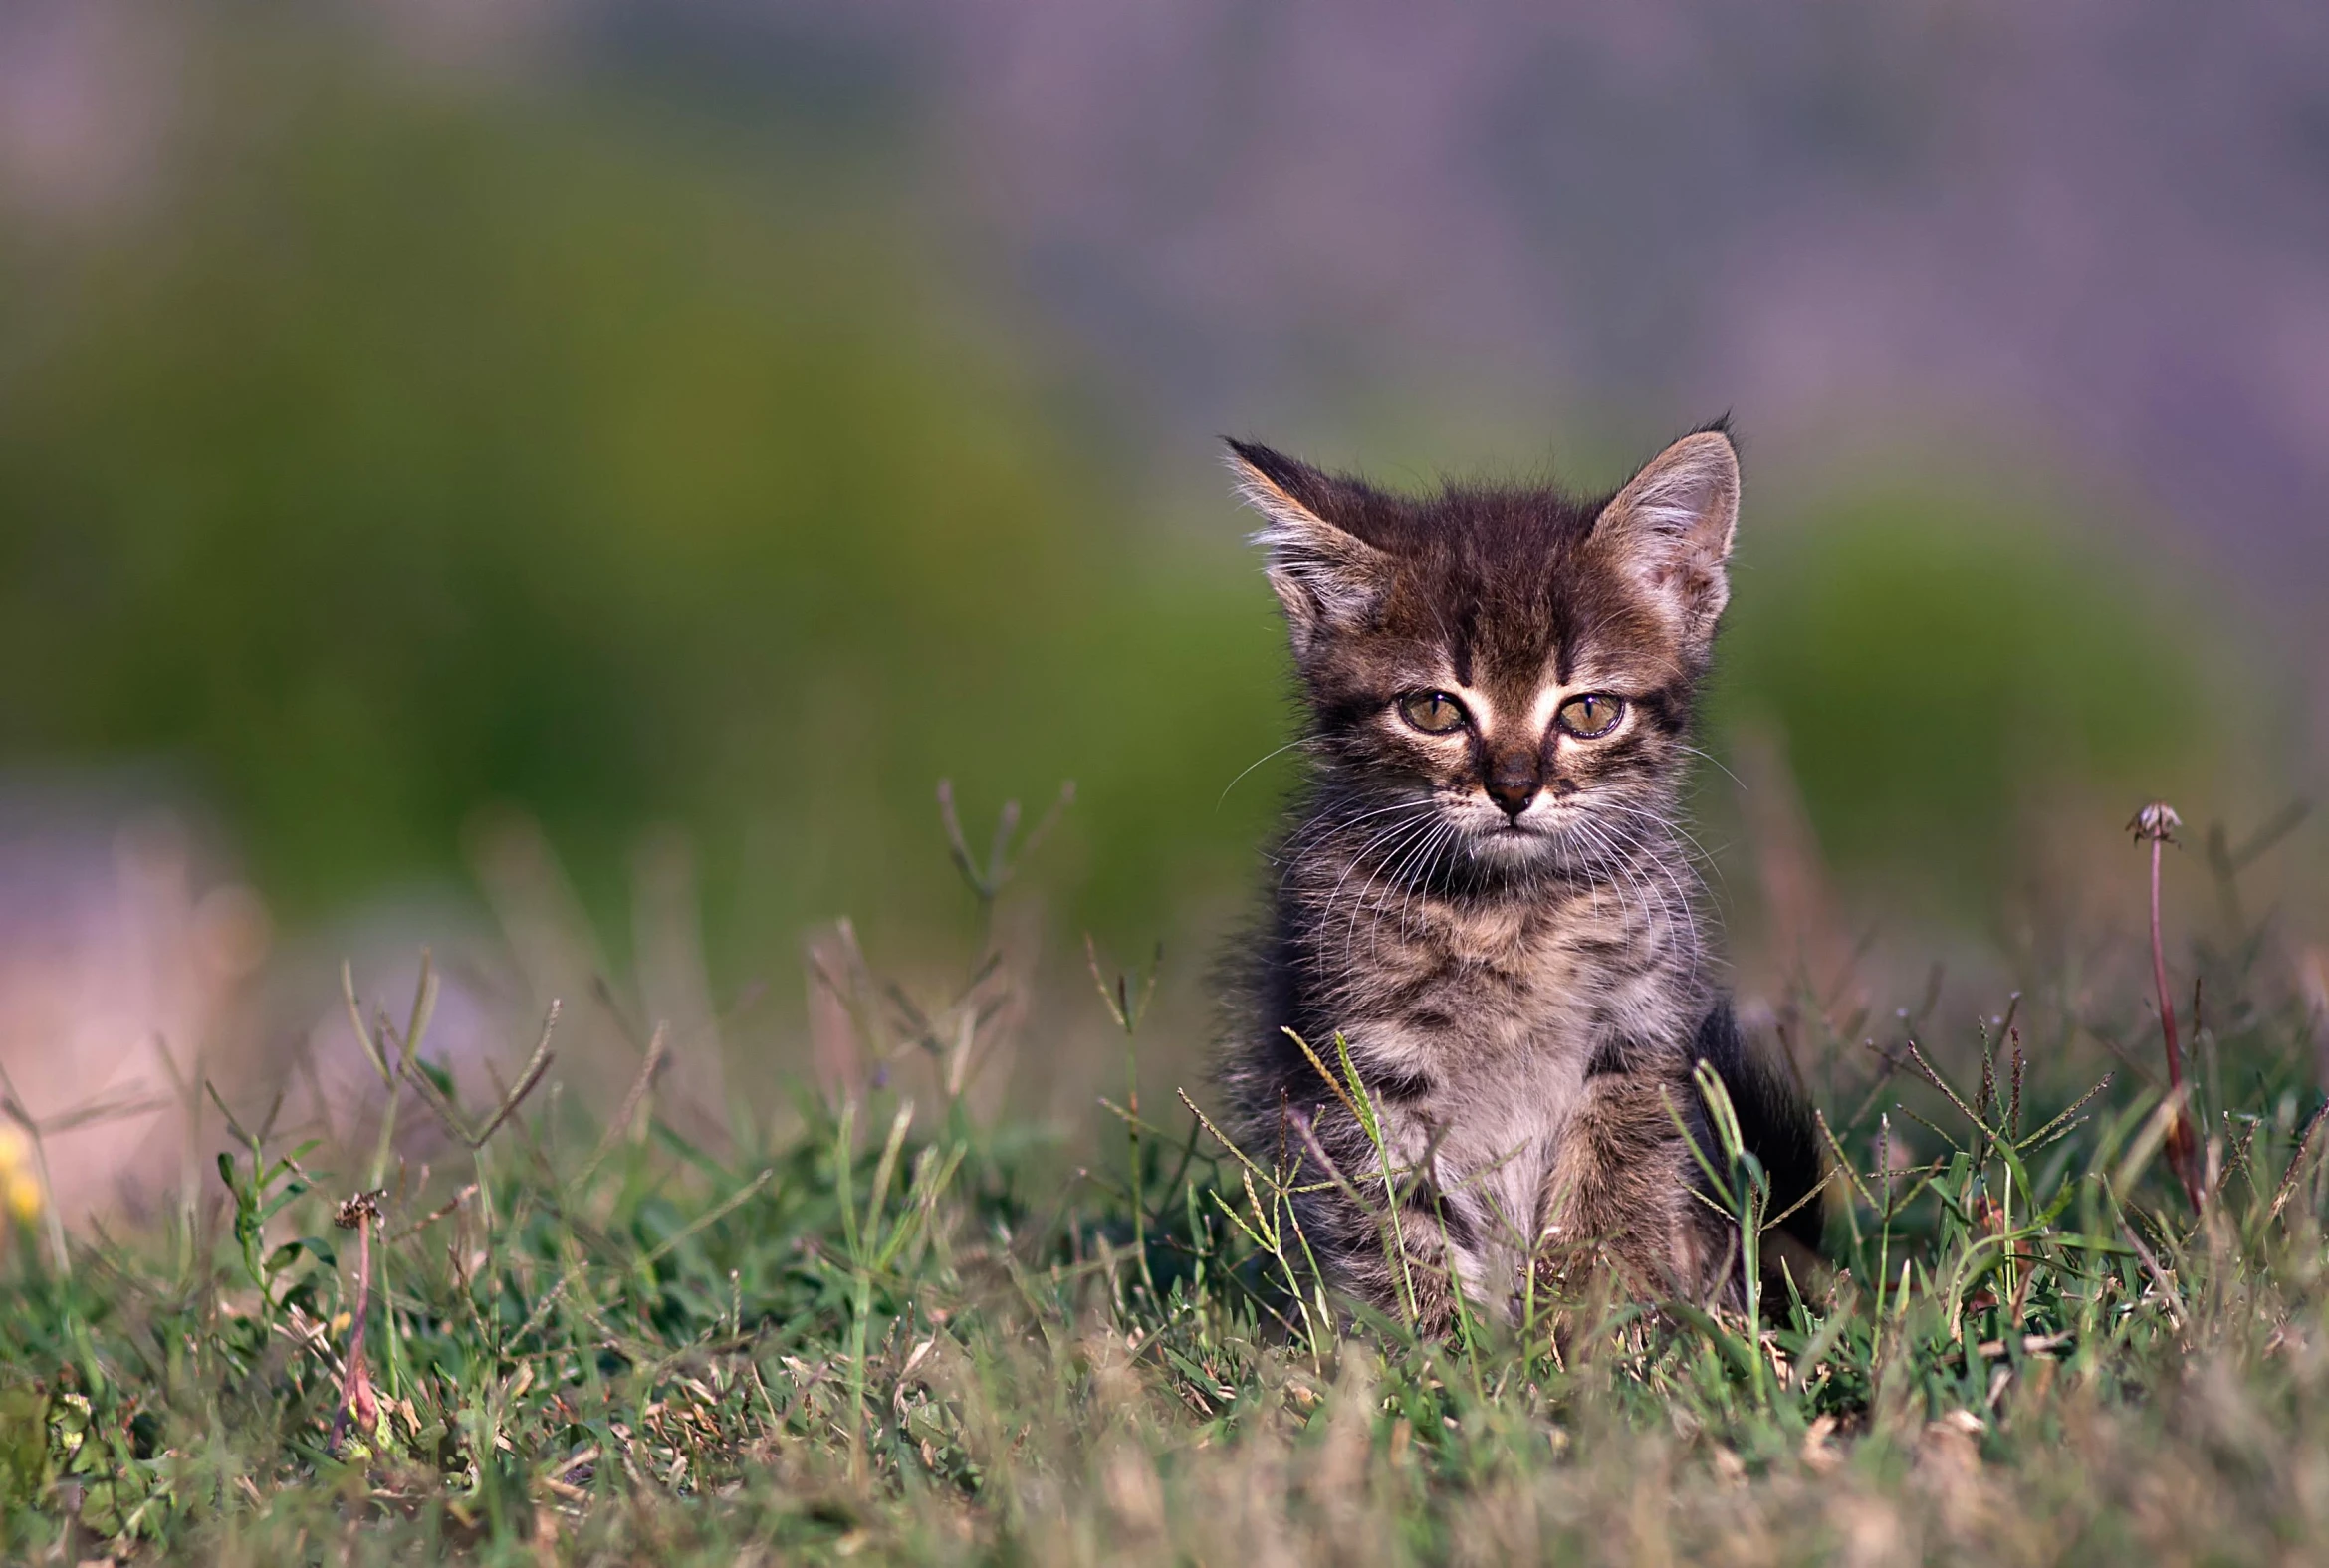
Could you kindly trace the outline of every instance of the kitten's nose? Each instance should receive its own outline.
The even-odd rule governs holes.
[[[1511,818],[1516,819],[1533,798],[1539,787],[1539,779],[1533,756],[1523,754],[1498,758],[1493,761],[1484,781],[1486,792]]]

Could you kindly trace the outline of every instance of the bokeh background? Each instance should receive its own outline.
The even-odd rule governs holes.
[[[1987,1007],[2023,957],[2139,914],[2125,815],[2159,792],[2237,843],[2320,784],[2329,695],[2329,13],[2316,6],[1987,3],[1391,6],[1232,0],[1108,7],[1040,0],[453,0],[298,5],[20,0],[0,9],[0,1060],[34,1112],[137,1104],[197,1061],[251,1099],[299,1082],[316,1117],[360,1116],[336,972],[349,954],[368,995],[395,996],[428,942],[452,979],[435,1040],[466,1072],[524,1052],[525,1013],[566,995],[578,1097],[595,1063],[618,1082],[652,1021],[673,1022],[704,1104],[779,1098],[788,1072],[837,1071],[803,954],[848,954],[938,990],[982,938],[933,802],[949,777],[977,841],[1004,800],[1076,799],[1015,887],[999,939],[1026,959],[1031,1040],[998,1081],[1065,1123],[1120,1061],[1080,979],[1082,933],[1116,962],[1166,946],[1158,1081],[1192,1081],[1205,1036],[1205,960],[1247,907],[1289,765],[1281,637],[1218,462],[1218,434],[1245,433],[1390,482],[1541,471],[1608,487],[1675,433],[1730,409],[1748,464],[1742,554],[1697,801],[1712,884],[1749,1000],[1868,961],[1922,979],[1936,956]],[[107,1116],[61,1144],[60,1195],[82,1206],[133,1188],[172,1124]],[[2321,929],[2318,823],[2279,843],[2267,895]]]

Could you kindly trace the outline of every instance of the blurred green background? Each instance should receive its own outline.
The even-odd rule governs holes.
[[[785,972],[807,923],[843,911],[897,943],[957,928],[967,905],[945,862],[931,791],[953,777],[977,831],[1007,794],[1040,806],[1068,778],[1080,795],[1043,874],[1064,916],[1123,950],[1219,921],[1255,881],[1255,848],[1288,777],[1282,758],[1223,790],[1289,733],[1280,633],[1208,441],[1150,427],[1124,379],[981,272],[873,86],[797,135],[780,115],[724,126],[719,106],[565,78],[508,84],[387,69],[329,29],[276,38],[227,22],[195,33],[161,181],[126,216],[0,229],[0,762],[15,770],[132,770],[214,813],[284,923],[312,926],[401,887],[462,885],[464,836],[484,808],[536,815],[619,950],[633,848],[650,825],[678,823],[698,845],[715,973]],[[1772,736],[1838,875],[1979,922],[2010,883],[2033,779],[2119,810],[2153,790],[2238,788],[2263,802],[2301,769],[2301,747],[2266,723],[2298,677],[2256,667],[2226,630],[2220,583],[2171,580],[2108,526],[2119,502],[2034,459],[1917,440],[1756,468],[1756,409],[1744,405],[1751,495],[1709,750]],[[1370,467],[1371,444],[1430,463],[1430,385],[1373,388],[1364,417],[1300,412],[1326,460]],[[1694,403],[1597,426],[1508,408],[1511,428],[1564,439],[1599,484],[1710,410]],[[1218,430],[1257,410],[1201,413]]]

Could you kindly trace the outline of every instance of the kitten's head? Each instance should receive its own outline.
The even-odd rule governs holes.
[[[1610,499],[1586,503],[1551,489],[1453,485],[1423,499],[1392,495],[1352,478],[1329,475],[1259,445],[1231,442],[1244,495],[1264,516],[1269,578],[1286,612],[1295,662],[1312,715],[1311,747],[1353,821],[1372,810],[1384,836],[1421,821],[1443,830],[1382,837],[1383,845],[1417,844],[1416,855],[1491,873],[1602,862],[1669,813],[1694,698],[1728,594],[1726,571],[1741,493],[1736,455],[1726,428],[1719,425],[1674,442]]]

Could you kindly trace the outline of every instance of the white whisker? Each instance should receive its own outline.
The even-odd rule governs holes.
[[[1244,779],[1269,762],[1284,753],[1311,745],[1312,737],[1303,736],[1273,750],[1245,768],[1231,780],[1217,799],[1216,810],[1226,801],[1227,796]]]
[[[1681,751],[1700,758],[1711,764],[1728,777],[1744,790],[1749,787],[1717,757],[1710,753],[1685,743],[1677,743]]]
[[[1407,851],[1389,873],[1392,883],[1403,886],[1397,925],[1404,932],[1407,910],[1437,848],[1455,829],[1443,816],[1418,843]],[[1377,906],[1377,919],[1371,923],[1370,963],[1379,956],[1382,921],[1379,917],[1388,904],[1388,893]]]
[[[1381,883],[1395,880],[1397,864],[1402,863],[1415,843],[1427,840],[1438,824],[1434,818],[1407,823],[1409,834],[1400,838],[1384,855],[1385,864],[1381,871],[1370,870],[1368,877],[1355,894],[1346,927],[1343,963],[1348,966],[1352,960],[1358,917],[1367,910],[1370,898]],[[1326,913],[1332,912],[1330,899]]]
[[[1378,845],[1395,839],[1426,824],[1431,801],[1412,802],[1413,814],[1401,818],[1366,841],[1350,858],[1333,888],[1319,907],[1317,919],[1321,929],[1330,922],[1335,904],[1352,875],[1363,869],[1368,869],[1368,880],[1361,883],[1361,896],[1374,877],[1368,864],[1367,855]]]

